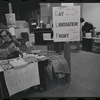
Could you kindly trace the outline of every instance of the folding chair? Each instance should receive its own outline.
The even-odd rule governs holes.
[[[33,44],[29,41],[28,40],[25,44],[27,47],[29,51],[36,50]]]
[[[35,46],[30,42],[28,40],[25,44],[27,47],[29,51],[29,52],[37,54],[41,52],[41,50],[36,50]]]

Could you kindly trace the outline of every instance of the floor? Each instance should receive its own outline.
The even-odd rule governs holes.
[[[100,54],[95,53],[91,52],[84,51],[80,50],[75,50],[75,46],[71,46],[71,75],[71,81],[68,83],[61,85],[58,86],[49,90],[43,92],[35,91],[31,90],[31,89],[25,92],[20,95],[22,97],[27,97],[25,98],[30,97],[100,97],[100,60],[99,62],[100,58]]]

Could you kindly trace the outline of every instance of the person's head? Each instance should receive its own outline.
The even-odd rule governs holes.
[[[1,30],[0,33],[0,38],[1,38],[5,41],[10,41],[12,38],[12,36],[10,32],[6,30]]]
[[[89,22],[85,22],[84,25],[85,26],[89,26],[91,24]]]
[[[84,18],[80,18],[80,23],[83,23],[85,21]]]

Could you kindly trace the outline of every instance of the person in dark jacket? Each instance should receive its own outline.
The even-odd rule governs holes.
[[[82,25],[82,29],[83,37],[85,37],[87,33],[91,33],[93,37],[93,28],[94,28],[92,24],[93,23],[85,22],[83,26]]]

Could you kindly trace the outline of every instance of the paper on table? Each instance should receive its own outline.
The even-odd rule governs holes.
[[[36,53],[34,54],[39,53],[42,51],[40,50],[33,50],[31,51],[33,54]]]
[[[45,56],[37,56],[36,58],[42,61],[47,60],[45,59],[49,59]]]
[[[21,58],[20,59],[16,60],[18,59],[14,59],[13,61],[10,61],[10,64],[15,68],[17,68],[27,65],[27,62],[23,61],[25,60]]]

